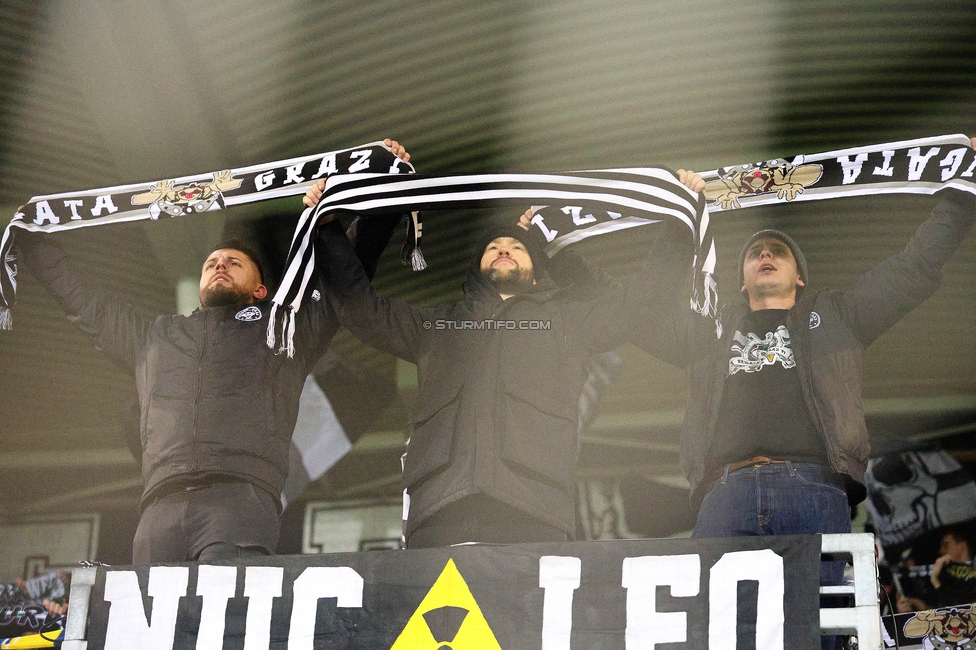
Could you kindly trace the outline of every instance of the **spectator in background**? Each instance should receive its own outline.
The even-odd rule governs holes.
[[[973,556],[972,547],[968,538],[960,528],[949,528],[941,538],[939,550],[940,555],[935,562],[929,579],[935,589],[936,599],[935,606],[939,607],[976,602],[976,572],[973,567]]]

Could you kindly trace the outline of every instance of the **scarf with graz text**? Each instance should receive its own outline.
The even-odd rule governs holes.
[[[826,152],[720,168],[701,174],[707,185],[698,199],[664,168],[638,168],[538,174],[413,175],[406,177],[370,174],[329,177],[321,202],[303,214],[302,224],[314,224],[320,215],[342,210],[366,215],[393,210],[406,211],[508,205],[533,205],[532,225],[546,238],[545,252],[551,256],[566,246],[589,237],[670,219],[683,225],[695,245],[692,263],[695,273],[690,307],[696,312],[715,319],[717,336],[721,336],[714,274],[716,259],[714,240],[708,233],[709,213],[771,204],[873,194],[902,193],[932,194],[947,187],[976,194],[976,156],[966,135],[948,135]],[[304,241],[294,240],[288,259],[290,278],[307,277],[314,262],[310,230]],[[297,310],[297,293],[283,285],[274,301],[282,305],[290,294]],[[285,324],[278,346],[293,353],[289,328]],[[276,332],[269,330],[268,345],[276,345]]]
[[[269,324],[268,346],[293,355],[294,312],[299,309],[314,267],[313,233],[318,216],[335,210],[368,214],[412,211],[413,268],[425,266],[419,252],[420,226],[416,210],[511,205],[534,206],[533,226],[546,238],[546,254],[553,255],[567,245],[589,237],[670,219],[683,225],[694,243],[695,282],[690,306],[702,315],[716,317],[715,245],[708,231],[709,213],[779,203],[871,194],[900,193],[932,194],[947,187],[976,194],[976,157],[966,136],[954,135],[883,144],[726,167],[701,174],[708,184],[700,198],[679,184],[672,173],[660,167],[539,174],[392,175],[388,172],[414,171],[412,166],[396,159],[382,143],[235,170],[168,181],[34,198],[9,224],[0,243],[0,326],[10,328],[9,311],[16,287],[16,265],[12,253],[13,231],[18,228],[41,232],[55,232],[76,227],[198,213],[242,203],[299,194],[318,178],[329,177],[322,202],[302,215],[289,252],[285,277],[272,302],[284,308]]]
[[[14,217],[3,232],[0,248],[0,330],[12,328],[10,309],[15,305],[17,265],[13,250],[17,230],[50,233],[86,227],[143,220],[155,220],[197,215],[233,206],[302,194],[319,179],[336,174],[371,173],[413,173],[414,167],[396,157],[383,142],[372,142],[358,147],[218,172],[145,183],[34,197]],[[419,245],[419,233],[413,233],[413,245]]]

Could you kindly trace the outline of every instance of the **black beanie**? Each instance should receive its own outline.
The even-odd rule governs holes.
[[[749,238],[741,250],[738,263],[738,280],[740,289],[744,284],[744,274],[743,270],[746,252],[756,241],[766,238],[770,238],[779,240],[786,244],[790,250],[796,262],[799,277],[806,285],[808,282],[808,270],[805,257],[799,247],[794,240],[785,233],[772,229],[766,229],[756,233]],[[797,286],[797,293],[798,297],[803,287]]]
[[[516,225],[496,225],[488,228],[480,234],[476,242],[474,265],[480,268],[480,261],[488,245],[495,239],[502,237],[509,237],[517,240],[525,246],[533,265],[537,278],[541,271],[545,271],[548,265],[548,258],[529,232]]]

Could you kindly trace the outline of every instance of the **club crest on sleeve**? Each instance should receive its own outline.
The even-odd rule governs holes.
[[[821,317],[817,312],[813,311],[810,314],[809,329],[814,329],[820,326],[821,322]]]
[[[311,300],[316,302],[320,301],[321,297],[321,292],[317,289],[316,289],[312,291],[311,296]]]
[[[258,307],[254,306],[248,306],[238,312],[235,316],[236,319],[240,321],[256,321],[261,319],[262,313]]]

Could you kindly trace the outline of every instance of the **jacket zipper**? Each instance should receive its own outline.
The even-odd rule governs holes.
[[[198,457],[197,452],[198,427],[199,419],[199,407],[201,396],[203,365],[203,361],[208,343],[209,337],[210,322],[213,310],[204,313],[202,333],[198,358],[196,384],[194,394],[193,421],[191,430],[190,461],[188,471],[195,471]]]
[[[808,410],[815,418],[815,424],[824,443],[827,454],[827,460],[832,471],[836,471],[834,460],[835,452],[831,447],[831,442],[828,438],[821,410],[814,393],[814,388],[809,359],[809,342],[807,330],[803,330],[801,326],[796,325],[797,318],[793,318],[797,335],[791,334],[791,337],[795,336],[800,343],[800,350],[801,354],[797,355],[797,362],[801,365],[802,375],[806,379],[803,395]],[[791,315],[795,315],[791,309]],[[804,388],[803,383],[800,388]],[[790,324],[788,321],[788,330]]]

